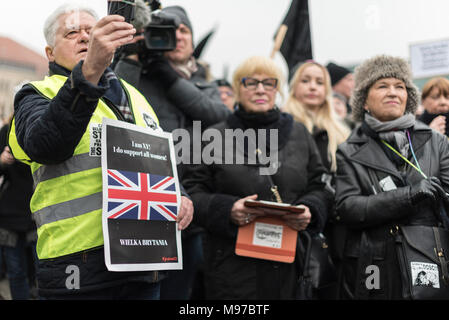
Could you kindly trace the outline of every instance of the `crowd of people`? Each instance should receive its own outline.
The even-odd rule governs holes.
[[[55,10],[47,19],[44,28],[49,74],[45,79],[25,84],[14,97],[14,115],[0,131],[0,172],[3,178],[0,194],[0,274],[8,279],[13,299],[149,299],[157,300],[283,299],[402,299],[409,296],[409,287],[420,286],[419,282],[407,283],[408,268],[401,261],[396,244],[401,225],[439,228],[445,225],[449,186],[449,148],[447,118],[449,111],[449,79],[433,78],[418,92],[408,64],[403,58],[381,55],[366,59],[352,71],[331,61],[326,66],[314,60],[300,61],[291,72],[286,100],[278,98],[287,79],[273,60],[262,56],[244,57],[231,78],[209,80],[205,67],[194,58],[193,29],[187,11],[179,6],[165,7],[162,11],[177,18],[176,48],[163,54],[151,55],[132,52],[110,65],[118,48],[143,40],[136,28],[117,14],[100,18],[88,7],[66,4]],[[110,272],[105,265],[102,229],[102,182],[100,157],[89,157],[90,127],[101,124],[103,117],[117,119],[156,131],[174,132],[178,128],[193,133],[195,121],[200,121],[202,130],[213,129],[224,137],[228,131],[277,132],[274,140],[272,135],[249,135],[242,141],[241,154],[223,144],[211,163],[186,161],[176,165],[182,190],[177,222],[182,238],[183,269],[166,271]],[[291,263],[239,255],[235,250],[239,230],[265,217],[274,217],[299,235],[296,245],[297,258]],[[303,242],[317,236],[326,241],[326,255],[332,266],[330,281],[322,286],[314,285],[312,295],[298,295],[301,277],[307,267]],[[280,202],[303,208],[301,212],[246,206],[252,200]],[[80,266],[80,282],[75,291],[67,288],[67,266]],[[369,286],[367,268],[374,265],[379,269],[377,285]],[[442,276],[447,268],[440,254],[438,267]],[[268,168],[262,160],[274,155],[276,159]],[[261,169],[274,169],[263,175]],[[312,272],[323,272],[324,265]]]

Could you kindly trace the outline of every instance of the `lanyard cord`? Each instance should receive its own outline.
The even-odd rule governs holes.
[[[414,150],[412,146],[410,134],[408,130],[406,130],[407,135],[410,147],[410,149],[416,164],[420,172],[421,174],[422,172],[422,171],[416,156],[414,152]]]
[[[408,140],[411,152],[415,161],[417,165],[418,166],[416,166],[412,163],[399,152],[390,145],[385,140],[381,139],[382,143],[388,147],[390,149],[397,155],[416,170],[426,179],[427,179],[427,177],[423,172],[420,167],[415,154],[413,148],[410,137],[409,131],[407,130],[406,130],[408,138]]]
[[[266,175],[269,181],[270,185],[270,189],[274,196],[276,200],[276,202],[281,203],[283,203],[282,199],[278,190],[278,189],[277,185],[275,185],[271,176],[272,175]],[[256,159],[259,164],[258,158],[259,160],[259,155],[262,153],[260,149],[258,147],[256,150]]]

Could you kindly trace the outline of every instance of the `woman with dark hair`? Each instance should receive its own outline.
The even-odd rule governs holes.
[[[340,297],[344,299],[403,299],[403,274],[396,251],[394,232],[394,226],[438,226],[436,213],[439,209],[440,190],[449,190],[449,144],[447,138],[415,120],[415,112],[419,103],[419,92],[413,83],[410,68],[406,61],[400,58],[382,55],[369,59],[355,70],[355,88],[350,102],[355,120],[363,122],[351,134],[347,141],[338,147],[337,154],[336,202],[337,218],[341,242],[337,246],[342,259],[340,267]],[[370,290],[366,283],[371,274],[366,272],[367,268],[373,265],[378,266],[379,286]]]

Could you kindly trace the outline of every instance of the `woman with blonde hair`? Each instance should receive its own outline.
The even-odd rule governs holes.
[[[291,114],[296,121],[303,123],[308,130],[313,136],[320,152],[323,163],[330,172],[336,172],[336,154],[337,146],[346,140],[349,135],[350,131],[345,125],[341,123],[332,107],[332,91],[330,77],[327,69],[317,62],[309,60],[299,66],[292,78],[287,101],[283,108],[283,111]]]
[[[288,263],[238,255],[235,250],[239,227],[243,227],[251,223],[260,225],[262,217],[274,214],[278,222],[283,221],[286,225],[282,232],[306,230],[311,233],[317,233],[321,231],[327,220],[328,209],[333,201],[332,196],[326,191],[322,176],[326,172],[312,137],[303,124],[294,121],[291,115],[280,112],[275,103],[283,77],[280,70],[272,60],[267,57],[256,56],[244,60],[235,71],[232,82],[236,96],[236,109],[226,120],[209,128],[214,129],[218,137],[225,137],[229,133],[248,132],[247,138],[237,140],[229,148],[225,142],[214,154],[214,161],[190,167],[183,184],[193,201],[195,208],[195,222],[205,229],[204,252],[205,297],[212,300],[221,299],[291,299],[295,297],[300,262]],[[280,212],[274,209],[265,209],[246,206],[246,201],[255,199],[281,202],[304,206],[304,213]],[[267,167],[258,160],[277,154],[277,160],[272,165]],[[277,138],[266,135],[259,136],[259,132],[277,131]],[[274,168],[274,164],[276,169],[269,172],[261,169]],[[257,141],[251,142],[251,131]],[[251,156],[255,155],[256,161],[251,163]],[[263,138],[265,147],[259,147]],[[241,154],[243,162],[238,160]],[[205,144],[203,150],[209,146]]]

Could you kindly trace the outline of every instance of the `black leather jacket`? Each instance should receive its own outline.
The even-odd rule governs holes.
[[[387,268],[379,271],[384,282],[383,298],[391,298],[391,287],[401,285],[393,280],[392,273],[397,271],[395,260],[394,243],[389,230],[396,225],[437,225],[434,204],[427,200],[413,206],[409,198],[410,187],[423,179],[422,175],[402,160],[397,161],[398,156],[390,151],[377,139],[370,136],[360,125],[352,133],[346,142],[339,146],[337,153],[336,200],[337,214],[335,218],[336,224],[333,244],[338,256],[346,267],[351,264],[355,273],[346,277],[345,290],[354,291],[348,295],[354,295],[356,285],[361,285],[360,276],[366,275],[364,267],[372,263],[382,265]],[[440,179],[445,190],[449,191],[449,144],[447,138],[421,123],[417,122],[410,131],[413,148],[421,168],[428,177],[434,176]],[[380,186],[386,181],[390,181],[389,186],[395,185],[395,190],[385,191],[389,188]],[[413,157],[408,158],[414,164]]]

